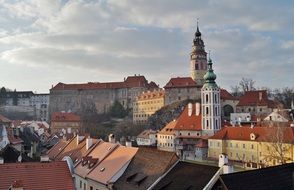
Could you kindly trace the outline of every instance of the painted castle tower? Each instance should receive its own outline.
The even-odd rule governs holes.
[[[205,52],[205,48],[204,43],[201,37],[201,32],[199,31],[198,22],[197,23],[197,32],[196,30],[194,41],[193,39],[192,51],[190,54],[190,67],[191,77],[198,85],[202,85],[204,84],[204,80],[203,78],[207,70],[207,53]]]
[[[213,64],[211,59],[209,58],[208,64],[208,68],[206,74],[204,75],[204,79],[205,81],[201,90],[201,95],[202,117],[202,127],[203,133],[208,135],[212,135],[216,132],[221,128],[221,117],[220,96],[220,89],[217,85],[215,81],[216,77],[215,73],[213,72],[212,65]]]

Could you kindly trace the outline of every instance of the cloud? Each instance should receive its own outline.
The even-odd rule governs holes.
[[[243,76],[253,78],[265,86],[273,85],[277,87],[281,84],[275,80],[283,80],[285,85],[291,85],[289,68],[293,62],[292,53],[294,45],[292,38],[293,32],[292,20],[294,9],[287,3],[277,3],[273,1],[238,1],[226,0],[218,1],[214,0],[206,1],[185,0],[181,1],[169,0],[156,1],[100,0],[75,1],[71,0],[36,0],[16,1],[1,0],[0,23],[3,27],[0,31],[0,63],[12,68],[16,66],[37,69],[44,69],[53,72],[43,75],[52,81],[52,74],[56,68],[55,77],[66,81],[79,81],[90,80],[89,76],[93,76],[93,81],[107,81],[120,80],[124,77],[131,74],[144,74],[150,80],[154,80],[162,86],[172,77],[183,76],[189,76],[189,55],[196,24],[196,18],[200,18],[200,27],[207,50],[212,50],[212,57],[219,84],[228,88]],[[42,86],[35,80],[30,80],[31,86]],[[91,72],[93,75],[78,74]],[[1,81],[9,81],[9,79],[4,79],[0,77]],[[64,69],[72,72],[60,72]],[[43,90],[49,88],[45,85]],[[0,75],[5,71],[0,71]]]

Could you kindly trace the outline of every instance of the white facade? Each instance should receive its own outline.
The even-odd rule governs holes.
[[[36,116],[37,120],[46,121],[50,120],[49,119],[49,94],[34,94],[30,99],[30,106],[34,107],[36,112]]]
[[[8,135],[7,134],[6,128],[3,124],[1,127],[0,125],[1,130],[0,131],[1,132],[0,137],[0,150],[1,150],[6,147],[9,143]]]
[[[236,125],[244,122],[250,122],[251,120],[251,114],[249,113],[231,113],[230,116],[230,122],[232,125]]]
[[[264,120],[267,121],[283,122],[287,122],[290,121],[276,111],[273,112],[267,116]]]
[[[175,135],[173,134],[160,134],[160,132],[157,136],[157,148],[160,150],[168,151],[170,152],[174,152],[176,151],[175,146]]]
[[[208,87],[209,88],[202,88],[201,92],[201,96],[202,116],[202,126],[203,134],[212,135],[221,128],[221,115],[220,96],[220,90],[217,86],[212,88]]]

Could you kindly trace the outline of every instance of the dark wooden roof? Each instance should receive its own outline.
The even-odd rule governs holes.
[[[180,162],[154,187],[154,190],[199,190],[204,188],[219,169],[218,167],[205,165],[196,164],[185,162]]]
[[[294,163],[289,163],[291,164],[287,164],[276,166],[265,168],[254,170],[239,172],[229,174],[221,175],[220,180],[223,185],[224,189],[228,189],[249,190],[247,189],[254,190],[264,190],[289,189],[294,189],[294,177],[293,179],[294,171]]]
[[[157,150],[156,148],[140,147],[130,164],[122,176],[116,181],[114,185],[114,189],[129,190],[140,190],[140,189],[144,190],[151,186],[154,182],[174,165],[178,159],[175,153]]]

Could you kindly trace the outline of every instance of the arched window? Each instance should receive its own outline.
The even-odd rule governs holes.
[[[209,129],[209,120],[206,120],[206,128]]]
[[[216,129],[218,129],[218,121],[216,119],[215,122]]]
[[[208,103],[208,102],[209,97],[207,93],[206,95],[206,103]]]
[[[217,103],[217,94],[214,95],[215,103]]]
[[[218,110],[216,106],[215,109],[215,115],[218,115]]]
[[[209,113],[209,109],[210,108],[206,107],[206,115],[210,114]]]

